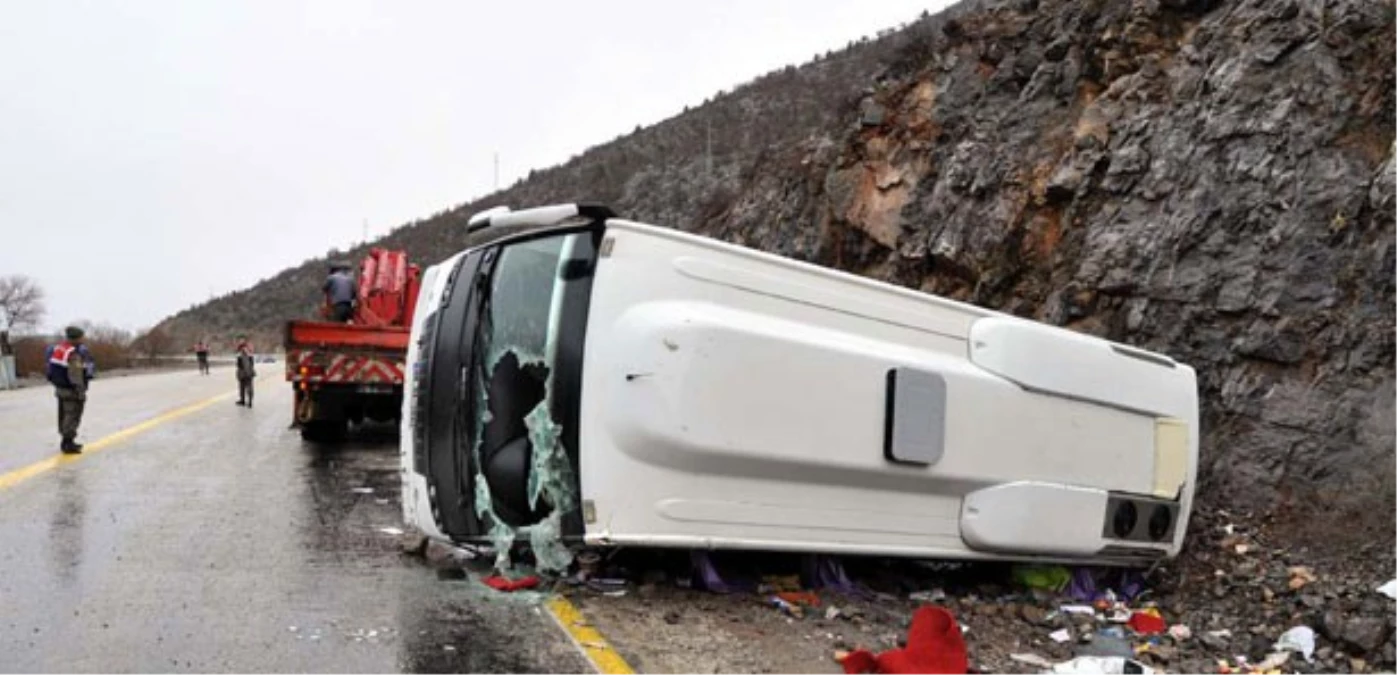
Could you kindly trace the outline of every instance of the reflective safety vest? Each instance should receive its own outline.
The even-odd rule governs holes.
[[[73,384],[69,377],[68,371],[71,355],[77,348],[69,342],[65,341],[50,347],[47,369],[47,378],[54,386],[67,389],[73,388]]]

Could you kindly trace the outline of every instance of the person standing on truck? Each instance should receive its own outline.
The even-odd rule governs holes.
[[[330,313],[331,320],[342,323],[348,323],[353,315],[353,310],[355,299],[355,289],[350,266],[343,263],[333,263],[330,268],[330,273],[323,287]]]
[[[209,359],[208,361],[209,351],[208,344],[204,339],[200,339],[193,348],[197,358],[200,374],[209,375]]]
[[[65,339],[50,348],[47,369],[47,378],[54,387],[58,405],[58,428],[61,439],[60,450],[65,454],[79,454],[83,446],[75,441],[85,405],[88,381],[87,352],[82,343],[85,333],[78,327],[70,326],[65,329]]]
[[[239,388],[239,396],[238,405],[251,408],[253,404],[253,380],[256,376],[254,364],[255,359],[252,347],[247,341],[245,336],[240,335],[235,349],[236,361],[236,376]]]

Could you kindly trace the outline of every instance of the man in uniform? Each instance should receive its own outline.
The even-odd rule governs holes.
[[[194,346],[194,350],[196,355],[200,374],[209,375],[209,348],[207,343],[204,339],[200,339]]]
[[[239,399],[236,405],[245,406],[251,408],[253,404],[253,378],[255,378],[254,357],[253,349],[244,336],[240,335],[235,349],[236,357],[236,375],[239,387]]]
[[[355,299],[355,288],[349,265],[342,263],[335,263],[330,266],[330,273],[323,287],[330,313],[331,320],[343,323],[348,323],[353,315],[353,307]]]
[[[53,384],[58,404],[58,428],[62,439],[60,449],[65,454],[79,454],[83,446],[75,442],[85,403],[88,383],[87,352],[82,346],[84,332],[78,327],[70,326],[65,329],[65,339],[52,347],[47,367],[48,380]]]

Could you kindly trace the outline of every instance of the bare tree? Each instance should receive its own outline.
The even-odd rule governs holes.
[[[130,347],[133,342],[133,334],[129,331],[106,323],[94,322],[87,320],[80,320],[72,324],[84,331],[86,341],[90,343],[98,343],[111,345],[123,349]]]
[[[153,363],[158,356],[168,353],[172,350],[174,343],[173,336],[156,326],[145,332],[131,343],[132,348],[149,359]]]
[[[43,289],[32,279],[22,275],[0,276],[0,355],[8,355],[12,353],[9,338],[11,330],[33,328],[41,321],[45,313]]]

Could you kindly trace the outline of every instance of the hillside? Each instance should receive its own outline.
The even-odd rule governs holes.
[[[501,203],[520,207],[545,203],[586,200],[603,202],[630,217],[677,224],[721,214],[767,155],[809,142],[833,144],[849,112],[851,96],[871,83],[886,61],[916,37],[904,31],[875,39],[860,39],[799,68],[789,66],[717,95],[682,114],[593,148],[559,166],[535,171],[506,190],[403,225],[367,246],[385,245],[406,250],[425,267],[453,254],[464,244],[463,224],[472,213]],[[225,335],[246,330],[279,344],[282,326],[288,317],[313,316],[329,259],[359,260],[366,245],[306,261],[248,289],[218,297],[178,313],[158,324],[186,342],[202,332]]]
[[[684,114],[608,143],[492,196],[403,227],[383,240],[431,263],[459,249],[466,215],[499,203],[519,206],[584,199],[605,202],[627,217],[683,228],[1166,352],[1198,368],[1204,405],[1204,501],[1306,526],[1308,543],[1356,554],[1393,549],[1394,477],[1394,8],[1391,0],[1153,0],[1117,1],[1017,0],[968,4],[797,68],[775,72]],[[313,306],[323,267],[317,259],[244,291],[175,315],[163,324],[172,331],[270,329]],[[712,128],[712,171],[704,149]]]

